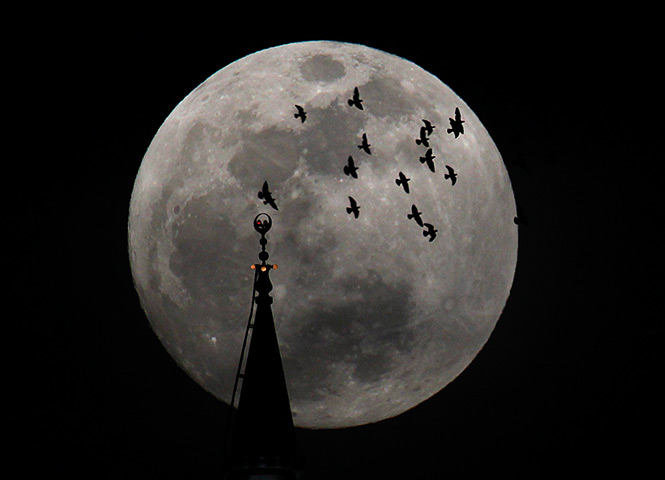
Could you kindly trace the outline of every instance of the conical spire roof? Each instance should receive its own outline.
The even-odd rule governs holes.
[[[231,433],[231,460],[234,467],[242,469],[287,468],[291,466],[295,456],[295,434],[290,404],[272,312],[271,283],[269,273],[277,266],[266,263],[269,255],[265,248],[266,243],[265,234],[271,225],[270,217],[264,214],[269,220],[262,220],[257,216],[254,227],[261,235],[262,252],[258,255],[262,263],[251,266],[255,269],[254,300],[257,309],[252,323],[250,323],[251,335],[244,372],[239,372],[242,382],[237,410]],[[236,475],[231,478],[242,478]]]

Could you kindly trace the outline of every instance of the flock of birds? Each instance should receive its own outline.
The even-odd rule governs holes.
[[[420,128],[419,137],[415,139],[416,144],[426,148],[425,155],[420,157],[420,163],[426,166],[433,174],[436,169],[434,162],[435,156],[430,145],[430,137],[436,127],[428,120],[422,119],[423,124]],[[429,237],[430,243],[434,240],[438,231],[432,224],[423,221],[422,214],[414,204],[406,218],[414,220],[417,225],[423,228],[423,237]],[[449,118],[450,126],[446,131],[450,134],[454,134],[455,138],[464,133],[463,122],[459,109],[455,108],[454,118]],[[258,194],[258,198],[262,200],[265,205],[269,205],[276,210],[278,210],[276,202],[269,188],[268,182],[266,180]],[[343,169],[344,174],[358,180],[358,169],[352,155],[349,155]],[[358,87],[354,87],[353,96],[347,102],[350,107],[360,110],[364,110]],[[360,206],[353,197],[348,196],[349,205],[346,209],[347,213],[358,219],[360,213]],[[397,186],[401,186],[406,194],[410,194],[409,179],[401,170],[395,182]],[[361,142],[356,148],[371,156],[371,145],[368,141],[366,133],[362,133]],[[444,180],[450,180],[452,185],[456,184],[457,174],[451,166],[445,165],[447,171],[444,175]],[[304,123],[307,118],[307,113],[301,105],[295,105],[296,111],[294,117]]]

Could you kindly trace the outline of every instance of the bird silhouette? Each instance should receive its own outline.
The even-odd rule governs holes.
[[[295,105],[296,108],[298,112],[294,114],[295,119],[300,118],[302,123],[304,123],[307,117],[307,112],[299,105]]]
[[[278,210],[275,200],[272,196],[272,194],[269,190],[268,182],[266,180],[263,185],[262,190],[258,192],[258,198],[263,200],[263,204],[268,204],[276,210]]]
[[[358,108],[359,110],[363,110],[363,108],[362,104],[363,100],[360,99],[358,87],[355,87],[354,90],[352,99],[347,100],[349,106],[353,107],[354,106]]]
[[[344,173],[348,176],[350,175],[352,177],[357,179],[358,177],[357,173],[358,167],[355,166],[354,160],[350,154],[347,160],[347,164],[343,168]]]
[[[359,218],[359,211],[360,207],[357,203],[355,199],[349,195],[350,207],[345,208],[348,214],[354,213],[355,218]]]
[[[461,115],[459,110],[456,106],[455,111],[455,118],[449,118],[449,123],[450,121],[451,128],[447,129],[447,133],[454,133],[456,139],[460,134],[464,134],[464,128],[463,126],[464,120],[461,120]]]
[[[432,150],[430,147],[426,152],[425,156],[424,157],[420,157],[420,161],[423,165],[424,164],[426,163],[431,172],[435,172],[435,168],[433,160],[436,156],[432,154]]]
[[[414,219],[417,224],[422,227],[423,225],[423,221],[421,215],[422,212],[418,211],[417,207],[413,204],[411,209],[411,213],[406,215],[408,219]]]
[[[366,133],[363,133],[362,138],[362,142],[359,146],[358,144],[358,149],[364,150],[367,154],[371,155],[371,151],[369,147],[372,145],[368,143]]]
[[[420,128],[420,137],[415,140],[416,144],[426,146],[424,147],[429,147],[429,139],[427,135],[427,131],[426,127],[422,126]]]
[[[430,237],[428,242],[432,242],[436,237],[436,233],[439,231],[435,229],[434,229],[433,225],[432,225],[428,223],[423,224],[425,225],[423,226],[427,228],[427,230],[423,230],[423,236],[427,237],[428,236]]]
[[[522,209],[518,206],[517,209],[517,214],[514,218],[514,223],[517,225],[521,225],[528,226],[528,219],[523,213]]]
[[[411,178],[407,178],[400,170],[399,175],[399,177],[395,181],[398,186],[402,186],[405,192],[409,195],[410,191],[408,183],[410,179]]]
[[[455,186],[456,180],[458,175],[455,172],[453,168],[446,164],[445,168],[447,169],[448,173],[444,174],[444,178],[446,179],[450,179],[453,186],[454,184]]]
[[[431,136],[433,132],[433,129],[436,128],[435,126],[431,124],[431,122],[425,119],[422,119],[423,122],[428,136]]]

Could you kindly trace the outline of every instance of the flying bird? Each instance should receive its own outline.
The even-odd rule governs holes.
[[[410,219],[414,219],[417,224],[422,227],[423,225],[423,221],[421,215],[422,212],[418,211],[417,207],[414,205],[412,205],[411,212],[413,213],[407,214],[407,218]]]
[[[425,119],[422,119],[423,122],[425,126],[426,131],[428,136],[432,134],[433,133],[433,129],[436,128],[435,126],[431,124],[431,122]]]
[[[425,225],[423,226],[427,228],[427,230],[423,230],[423,236],[427,237],[428,236],[430,237],[428,242],[432,242],[436,237],[436,233],[439,231],[435,229],[434,229],[433,225],[432,225],[428,223],[423,224]]]
[[[258,192],[258,198],[263,200],[264,205],[268,204],[276,210],[278,210],[277,206],[271,192],[270,193],[268,183],[266,180],[263,185],[262,190]]]
[[[446,165],[446,170],[447,168],[448,173],[444,174],[444,178],[446,179],[450,179],[453,185],[456,183],[457,175],[452,167]]]
[[[294,114],[295,119],[300,118],[302,123],[304,123],[307,117],[307,112],[299,105],[295,105],[296,108],[298,112]]]
[[[431,172],[435,172],[435,168],[433,160],[436,156],[432,154],[432,150],[430,147],[426,152],[425,156],[424,157],[420,157],[420,162],[423,164],[427,163],[427,165]]]
[[[363,133],[362,138],[362,142],[359,146],[358,144],[358,149],[364,150],[367,154],[371,155],[371,153],[370,148],[371,144],[368,144],[366,133]]]
[[[416,144],[426,146],[424,147],[429,147],[429,139],[427,135],[427,132],[426,127],[422,126],[420,128],[420,137],[415,140]]]
[[[358,177],[357,173],[358,167],[356,167],[353,159],[351,155],[349,155],[347,162],[347,164],[343,168],[344,173],[348,176],[349,175],[352,177],[357,179]]]
[[[520,207],[518,205],[517,210],[517,214],[514,218],[514,223],[517,225],[521,225],[528,226],[528,220],[526,216],[523,213]]]
[[[407,178],[400,170],[399,175],[399,177],[395,181],[398,186],[402,186],[404,190],[408,195],[409,193],[409,187],[408,183],[410,179],[411,178]]]
[[[345,208],[348,214],[354,213],[355,218],[359,218],[359,211],[360,207],[357,203],[355,199],[349,195],[350,207]]]
[[[464,134],[464,128],[463,126],[464,120],[461,120],[461,117],[458,106],[455,109],[455,119],[449,117],[449,121],[452,128],[447,129],[448,134],[454,133],[456,139],[460,134]]]
[[[363,108],[362,104],[363,100],[360,99],[358,87],[355,87],[354,90],[352,99],[348,99],[348,105],[352,107],[354,106],[358,108],[359,110],[363,110]]]

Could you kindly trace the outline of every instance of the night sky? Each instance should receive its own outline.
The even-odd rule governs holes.
[[[333,40],[359,43],[404,57],[440,78],[470,106],[490,133],[507,166],[517,202],[529,224],[520,226],[518,265],[510,298],[490,339],[471,365],[440,393],[402,415],[376,424],[337,431],[298,431],[299,452],[309,479],[395,478],[483,479],[495,475],[534,479],[583,474],[590,479],[617,472],[639,478],[658,462],[662,447],[662,400],[656,397],[661,377],[662,314],[655,306],[656,295],[662,296],[662,273],[656,272],[663,241],[657,220],[662,205],[660,168],[665,127],[658,41],[644,14],[612,20],[620,25],[613,29],[600,19],[554,19],[547,26],[517,23],[489,30],[462,17],[447,30],[436,26],[431,15],[418,16],[420,22],[378,29],[347,27],[299,29],[294,17],[258,37],[226,31],[181,33],[173,22],[151,32],[119,22],[103,27],[91,22],[45,34],[16,90],[5,95],[39,95],[22,109],[28,120],[15,125],[30,138],[22,141],[23,156],[4,183],[21,187],[6,225],[11,253],[2,261],[11,283],[8,300],[19,308],[4,320],[23,329],[18,341],[4,337],[14,354],[6,368],[19,377],[19,387],[12,390],[18,414],[10,413],[17,461],[30,474],[66,474],[71,478],[221,478],[220,456],[227,407],[201,388],[174,363],[149,326],[133,286],[127,252],[127,216],[134,179],[153,135],[178,102],[208,77],[236,59],[268,47],[304,40]]]

